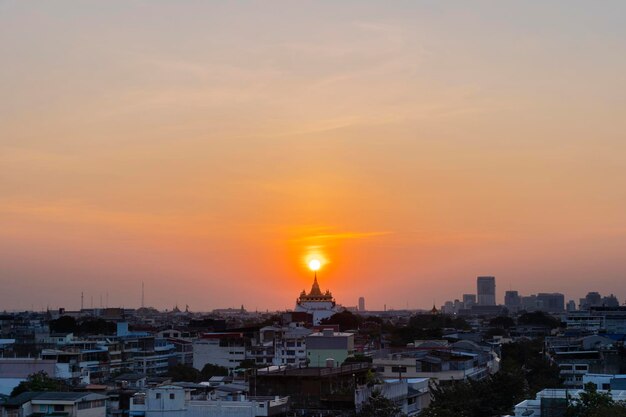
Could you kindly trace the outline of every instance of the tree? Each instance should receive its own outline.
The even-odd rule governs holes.
[[[51,332],[56,333],[77,333],[78,327],[76,321],[73,317],[69,316],[62,316],[57,319],[49,322]]]
[[[99,335],[97,334],[111,335],[116,333],[116,325],[114,322],[108,321],[99,318],[97,319],[89,319],[80,323],[78,330],[81,335]]]
[[[357,417],[401,417],[405,416],[400,407],[391,400],[385,397],[378,391],[374,391],[367,401],[362,407],[360,412],[357,413]]]
[[[568,417],[626,417],[626,403],[614,401],[610,394],[598,392],[595,383],[589,383],[584,386],[585,391],[580,394],[578,399],[569,401],[567,408],[566,415]]]
[[[467,330],[472,327],[462,318],[456,318],[446,315],[416,314],[410,318],[407,326],[401,327],[395,327],[391,328],[390,343],[395,346],[406,346],[406,344],[422,339],[441,339],[443,332],[443,328],[452,328],[462,330]]]
[[[190,366],[182,364],[177,364],[169,367],[167,374],[174,382],[200,382],[201,376],[200,371]]]
[[[200,372],[202,381],[205,381],[209,379],[214,376],[228,376],[229,372],[227,368],[217,365],[212,364],[208,363],[210,364],[206,364]]]
[[[362,321],[361,317],[350,312],[351,311],[344,310],[344,311],[337,313],[328,318],[321,320],[320,325],[328,325],[332,324],[335,325],[339,325],[340,332],[342,331],[358,329],[360,324]]]
[[[511,327],[515,326],[515,322],[511,317],[505,316],[499,316],[490,320],[489,325],[492,327],[500,328],[504,329],[508,329]]]
[[[435,385],[431,386],[432,401],[429,407],[421,413],[419,417],[446,417],[450,416],[477,417],[485,417],[498,416],[509,413],[515,404],[523,400],[527,392],[527,385],[521,372],[510,373],[500,372],[483,380],[477,381],[472,380],[460,381],[445,385]]]
[[[542,354],[543,344],[542,340],[538,340],[516,342],[502,345],[502,353],[501,370],[505,372],[515,372],[520,369],[524,373],[529,389],[529,396],[533,397],[536,393],[545,388],[558,388],[562,386],[563,381],[560,376],[560,371],[557,365],[551,362]]]
[[[554,317],[542,311],[534,311],[536,312],[525,313],[521,315],[518,319],[518,324],[523,325],[531,325],[548,327],[552,329],[560,326],[560,321]]]
[[[242,361],[241,361],[238,367],[238,368],[242,369],[246,369],[257,368],[257,365],[255,360],[253,359],[246,359]]]
[[[68,386],[60,380],[50,378],[45,371],[39,371],[39,372],[29,375],[26,381],[19,382],[19,385],[14,388],[11,393],[11,397],[14,397],[24,392],[35,392],[58,391],[68,391]]]
[[[459,381],[445,385],[435,385],[431,386],[432,401],[429,407],[421,413],[419,417],[486,417],[497,416],[511,413],[513,406],[525,398],[532,397],[539,391],[545,388],[558,388],[563,384],[559,376],[559,368],[548,362],[542,354],[542,342],[538,340],[506,344],[502,346],[502,356],[501,367],[499,372],[485,379],[478,381]]]
[[[372,363],[373,361],[372,357],[366,356],[362,354],[356,354],[353,356],[347,357],[342,364],[343,365],[347,365],[357,363]]]

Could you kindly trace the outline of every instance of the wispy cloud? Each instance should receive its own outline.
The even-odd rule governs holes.
[[[298,236],[290,240],[294,242],[316,246],[315,245],[321,246],[329,243],[347,240],[357,240],[370,239],[391,234],[393,232],[387,231],[382,231],[352,232],[348,231],[334,232],[328,231],[328,228],[313,228],[313,230],[305,231],[307,230],[299,231]]]

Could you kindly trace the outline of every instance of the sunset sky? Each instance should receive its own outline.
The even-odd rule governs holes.
[[[293,308],[297,295],[313,281],[305,262],[316,256],[325,262],[318,274],[322,289],[330,289],[339,303],[351,307],[363,295],[368,308],[426,308],[474,291],[476,275],[496,275],[498,302],[506,289],[515,289],[524,294],[559,291],[574,300],[593,290],[626,298],[626,3],[621,1],[500,2],[370,1],[48,1],[0,0],[0,309],[79,308],[82,290],[86,308],[108,298],[110,306],[139,307],[142,280],[147,304],[161,309],[187,305],[194,311],[243,305],[250,310]]]

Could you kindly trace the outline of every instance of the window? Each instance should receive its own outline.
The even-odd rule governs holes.
[[[392,366],[391,371],[394,373],[406,373],[407,369],[406,366]]]
[[[579,370],[586,371],[588,369],[587,365],[577,365],[576,364],[575,369],[581,371]]]
[[[54,405],[54,411],[64,411],[65,407],[64,405]]]
[[[175,395],[174,393],[170,393],[169,396],[170,400],[171,400],[175,399]]]
[[[156,393],[155,396],[156,399],[160,399],[161,398],[161,394],[160,393]]]

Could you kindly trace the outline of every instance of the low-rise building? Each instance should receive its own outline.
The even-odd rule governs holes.
[[[370,363],[356,363],[338,367],[309,367],[305,368],[271,367],[256,370],[254,375],[250,376],[250,392],[256,395],[271,396],[289,396],[292,411],[297,413],[304,411],[312,415],[330,410],[355,410],[355,388],[366,384],[371,373]]]
[[[130,405],[130,416],[157,417],[249,417],[285,416],[289,409],[289,399],[285,397],[268,397],[248,396],[238,393],[225,397],[217,398],[212,393],[203,398],[192,399],[190,391],[178,386],[171,385],[150,389],[143,393],[139,393],[132,397]]]
[[[211,364],[224,367],[230,370],[237,368],[242,361],[246,359],[246,340],[241,332],[224,332],[222,333],[205,333],[198,339],[194,340],[193,345],[193,367],[201,371],[206,364]]]
[[[441,341],[423,342],[414,348],[397,352],[381,351],[373,357],[373,368],[385,378],[428,378],[438,383],[449,381],[470,379],[479,380],[497,372],[500,366],[500,359],[492,346],[484,346],[468,341],[462,341],[451,344]]]
[[[0,358],[0,394],[4,394],[9,395],[14,388],[22,381],[26,381],[29,375],[39,372],[44,372],[54,378],[58,377],[57,372],[57,363],[53,360],[44,360],[36,358]]]
[[[398,405],[403,413],[409,417],[416,416],[430,404],[429,378],[417,378],[415,379],[406,379],[386,380],[376,384],[364,385],[357,386],[355,393],[355,406],[357,413],[375,392],[378,392]]]
[[[536,394],[535,399],[527,399],[517,404],[514,409],[514,417],[545,417],[564,416],[568,404],[568,400],[575,400],[579,399],[584,390],[560,389],[545,389]],[[626,391],[621,390],[609,391],[600,390],[598,391],[610,395],[616,401],[626,401]]]
[[[354,356],[354,333],[336,332],[331,329],[323,329],[322,331],[310,334],[306,338],[306,355],[309,366],[318,367],[329,366],[332,360],[332,366],[339,366],[349,357]]]
[[[52,416],[85,417],[106,417],[107,396],[86,392],[27,392],[10,399],[0,406],[0,416],[7,417]]]

